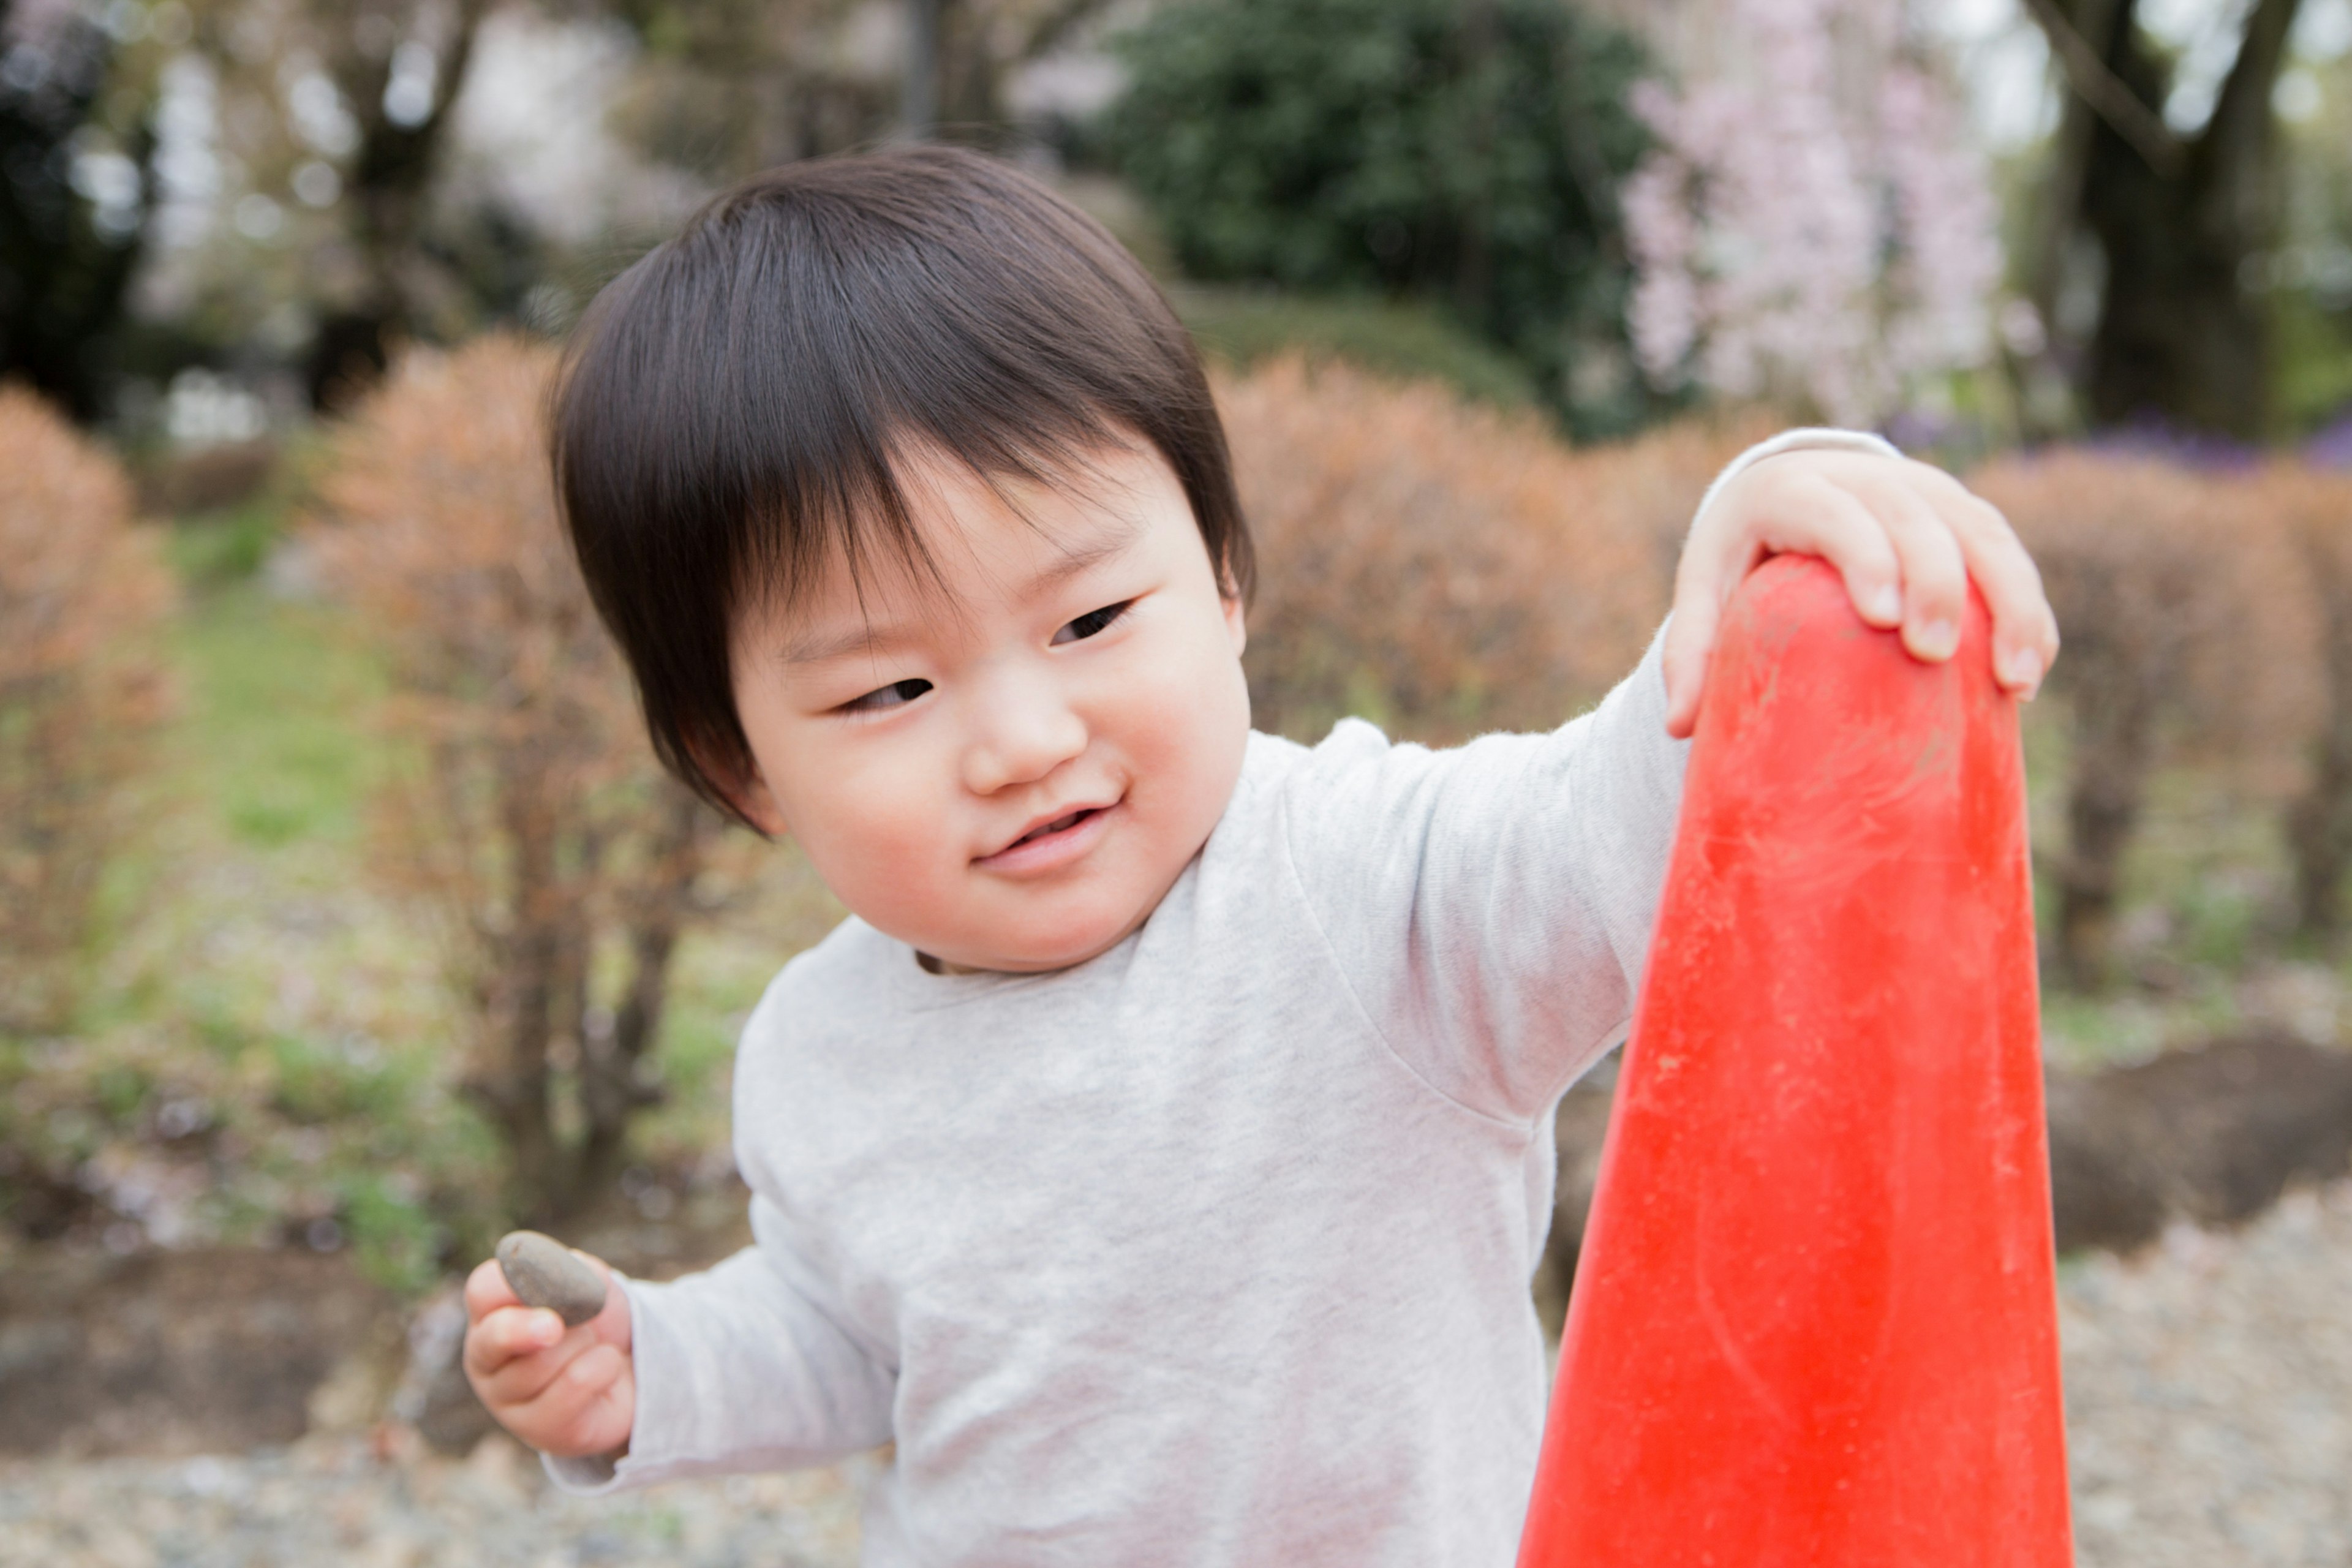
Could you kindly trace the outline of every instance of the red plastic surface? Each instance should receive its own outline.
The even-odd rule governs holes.
[[[1520,1558],[1522,1568],[2065,1568],[2071,1562],[2022,775],[2014,705],[1991,680],[1985,609],[1973,600],[1957,658],[1926,666],[1854,616],[1837,574],[1818,561],[1782,556],[1756,571],[1735,597],[1712,661],[1679,829],[1566,1328],[1561,1362]]]

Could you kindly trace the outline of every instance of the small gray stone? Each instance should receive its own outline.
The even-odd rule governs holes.
[[[497,1246],[497,1257],[509,1286],[525,1304],[556,1310],[568,1328],[580,1325],[597,1316],[604,1305],[608,1287],[604,1277],[554,1238],[530,1230],[518,1230],[506,1235]]]

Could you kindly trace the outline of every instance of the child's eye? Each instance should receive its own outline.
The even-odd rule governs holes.
[[[1096,609],[1077,617],[1059,629],[1051,640],[1055,644],[1085,639],[1097,635],[1119,618],[1131,605],[1134,601],[1130,600]]]
[[[933,683],[922,679],[906,679],[865,694],[841,705],[841,710],[857,712],[886,710],[910,702],[930,689]]]

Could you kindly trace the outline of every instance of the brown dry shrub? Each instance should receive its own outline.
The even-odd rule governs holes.
[[[2153,772],[2167,760],[2259,752],[2263,738],[2294,731],[2302,702],[2294,684],[2297,660],[2285,649],[2301,632],[2291,605],[2257,613],[2259,585],[2281,574],[2273,509],[2259,479],[2203,473],[2147,456],[2059,448],[2000,459],[1971,475],[1971,487],[2004,511],[2038,563],[2065,643],[2050,681],[2066,701],[2069,744],[2065,845],[2049,857],[2059,894],[2057,955],[2069,983],[2093,989],[2107,979],[2124,857],[2137,826]]]
[[[448,355],[413,353],[340,431],[321,489],[327,520],[315,531],[322,575],[386,658],[396,689],[391,721],[422,763],[385,791],[376,867],[396,889],[421,896],[440,919],[444,976],[478,1023],[464,1085],[503,1135],[512,1166],[511,1207],[547,1219],[576,1213],[618,1173],[630,1116],[658,1098],[648,1076],[671,952],[685,926],[708,905],[699,889],[718,819],[659,772],[644,740],[625,671],[594,614],[557,520],[546,457],[543,402],[553,354],[519,337],[493,334]],[[600,1006],[599,954],[619,955],[624,978]],[[575,1116],[585,1131],[575,1142],[557,1131]]]
[[[2305,738],[2304,784],[2284,815],[2286,839],[2295,865],[2297,929],[2320,940],[2340,937],[2347,923],[2345,884],[2352,869],[2352,475],[2299,465],[2280,465],[2265,478],[2266,511],[2277,520],[2285,549],[2276,552],[2285,569],[2273,574],[2273,591],[2263,595],[2265,611],[2293,610],[2300,600],[2308,630],[2302,657],[2288,667],[2310,672],[2309,719],[2291,732]]]
[[[137,824],[136,787],[164,707],[165,685],[154,639],[173,605],[173,584],[152,532],[133,524],[130,485],[119,466],[30,391],[0,385],[0,1029],[35,1031],[62,1027],[76,998],[79,955],[89,934],[100,877]]]
[[[1664,579],[1645,510],[1696,499],[1711,473],[1669,472],[1680,446],[1580,454],[1562,446],[1538,421],[1470,404],[1436,384],[1398,384],[1339,363],[1285,357],[1216,382],[1241,496],[1258,551],[1259,584],[1246,658],[1257,725],[1310,740],[1345,713],[1365,714],[1413,739],[1444,742],[1485,728],[1551,727],[1626,673],[1665,607]]]
[[[1612,521],[1611,525],[1643,542],[1648,575],[1647,621],[1653,626],[1666,615],[1682,543],[1710,482],[1740,453],[1786,426],[1788,421],[1761,409],[1744,409],[1687,417],[1657,426],[1626,441],[1579,450],[1577,457],[1587,481],[1588,503]]]

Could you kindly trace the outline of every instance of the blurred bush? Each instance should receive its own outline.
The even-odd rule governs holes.
[[[2005,511],[2039,563],[2065,644],[2050,679],[2066,710],[2065,844],[2044,857],[2057,892],[2055,950],[2062,976],[2077,989],[2096,990],[2110,981],[2125,863],[2158,768],[2170,763],[2218,763],[2265,795],[2282,795],[2309,731],[2315,697],[2311,678],[2312,583],[2289,552],[2300,474],[2284,469],[2210,472],[2145,452],[2056,448],[1999,459],[1971,475],[1971,487]]]
[[[384,656],[394,688],[391,721],[419,760],[384,792],[375,865],[380,875],[437,917],[444,978],[475,1027],[464,1086],[501,1135],[509,1164],[509,1209],[546,1222],[573,1215],[608,1189],[621,1169],[629,1119],[658,1098],[649,1055],[665,1009],[669,959],[686,925],[710,906],[704,888],[718,819],[658,772],[644,741],[627,678],[592,608],[556,519],[541,413],[551,353],[517,337],[492,334],[446,357],[415,353],[342,429],[320,489],[328,523],[314,531],[322,577]]]
[[[1629,670],[1666,609],[1681,540],[1708,480],[1777,422],[1762,412],[1676,421],[1627,442],[1571,448],[1529,416],[1472,402],[1438,382],[1393,383],[1352,366],[1288,355],[1215,376],[1242,496],[1258,542],[1262,572],[1246,658],[1257,724],[1311,742],[1343,714],[1367,715],[1402,737],[1444,744],[1485,729],[1551,727]],[[2251,819],[2286,850],[2293,898],[2249,900],[2252,922],[2324,939],[2340,931],[2352,851],[2352,477],[2286,461],[2216,469],[2149,450],[2060,448],[2005,457],[1972,473],[1969,483],[2007,512],[2040,563],[2066,640],[2035,731],[2058,742],[2063,830],[2040,847],[2040,873],[2055,906],[2050,937],[2057,976],[2076,992],[2098,992],[2115,979],[2135,848],[2158,779],[2186,783],[2220,812],[2189,828],[2191,859],[2243,872],[2244,834],[2220,844],[2215,829]],[[2169,886],[2130,895],[2195,903],[2200,892]]]
[[[1262,279],[1296,289],[1413,295],[1437,301],[1524,364],[1547,399],[1584,433],[1627,428],[1645,409],[1622,320],[1629,284],[1615,194],[1647,142],[1624,98],[1645,65],[1632,37],[1553,0],[1202,0],[1160,8],[1120,46],[1131,85],[1109,113],[1106,139],[1123,174],[1158,217],[1184,270],[1202,280]]]
[[[1240,489],[1258,550],[1260,586],[1245,658],[1258,727],[1312,741],[1344,714],[1370,716],[1405,738],[1444,743],[1486,729],[1556,727],[1631,670],[1664,611],[1678,543],[1707,481],[1753,435],[1738,424],[1670,426],[1630,444],[1572,450],[1538,418],[1470,403],[1438,383],[1392,383],[1338,363],[1313,364],[1294,354],[1215,381]]]
[[[174,596],[153,534],[133,525],[129,481],[112,458],[77,435],[59,414],[26,389],[0,385],[0,1031],[38,1033],[63,1028],[75,1005],[82,949],[91,931],[102,877],[141,816],[136,788],[166,702],[156,638]]]

